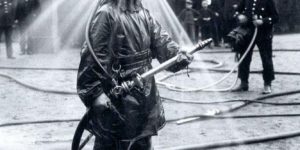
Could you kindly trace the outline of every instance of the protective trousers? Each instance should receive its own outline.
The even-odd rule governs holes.
[[[6,46],[7,56],[8,58],[12,57],[13,53],[12,48],[12,36],[13,28],[11,26],[7,26],[3,27],[0,27],[0,39],[2,35],[3,32],[5,36],[5,42]]]
[[[130,143],[129,141],[121,141],[117,140],[107,137],[97,137],[95,141],[94,148],[94,150],[128,150]],[[152,148],[151,137],[148,137],[141,139],[135,142],[130,148],[130,150],[152,150]]]
[[[257,37],[255,42],[251,48],[248,54],[245,58],[243,62],[239,65],[239,71],[238,73],[240,78],[242,82],[244,82],[248,83],[249,74],[250,70],[250,65],[252,60],[253,50],[256,44],[259,49],[259,52],[261,57],[263,68],[263,79],[265,82],[265,84],[271,84],[271,83],[275,78],[274,74],[274,70],[272,56],[272,37],[267,35],[264,35],[260,30],[257,32],[260,32]],[[244,46],[240,52],[241,57],[245,52],[250,43],[251,39],[247,39],[247,41]],[[260,36],[263,36],[267,38],[263,38]]]

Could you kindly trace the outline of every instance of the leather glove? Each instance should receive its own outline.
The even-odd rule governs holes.
[[[257,27],[262,25],[263,24],[263,20],[261,19],[257,19],[253,21],[253,24]]]
[[[237,16],[238,23],[241,24],[246,24],[248,21],[248,19],[245,15],[241,14]]]
[[[188,53],[187,52],[187,51],[182,50],[178,52],[178,55],[177,62],[182,63],[180,62],[185,62],[189,64],[193,61],[194,57],[194,56]]]

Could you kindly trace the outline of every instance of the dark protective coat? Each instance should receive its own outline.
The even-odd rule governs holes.
[[[17,0],[0,0],[0,27],[5,27],[12,26],[15,22],[16,18],[16,14]]]
[[[137,73],[141,74],[152,68],[151,64],[152,58],[156,58],[159,62],[163,62],[176,55],[179,49],[178,46],[151,16],[148,11],[141,6],[134,10],[130,11],[122,7],[119,9],[112,3],[108,3],[99,8],[92,23],[90,34],[91,42],[98,59],[111,76],[116,77],[119,82],[129,80]],[[120,114],[113,113],[109,110],[100,115],[100,118],[92,117],[93,130],[97,132],[102,136],[113,136],[119,139],[130,139],[158,134],[157,132],[165,123],[164,113],[161,100],[156,86],[154,77],[144,82],[144,88],[134,88],[130,94],[117,99],[111,98],[113,105],[116,107]],[[104,93],[108,93],[111,88],[109,82],[105,76],[100,73],[99,69],[86,48],[84,47],[79,68],[77,87],[79,96],[87,107],[91,107],[95,99]],[[186,66],[182,64],[171,68],[172,71],[176,71]],[[112,68],[118,68],[121,67],[120,72],[116,73]]]
[[[38,15],[40,8],[40,4],[39,0],[18,0],[18,5],[17,9],[16,18],[22,23],[26,21],[30,23]]]

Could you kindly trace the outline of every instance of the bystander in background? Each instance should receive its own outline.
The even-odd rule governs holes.
[[[13,26],[15,25],[16,21],[16,12],[17,0],[0,0],[0,40],[3,32],[4,33],[5,39],[6,51],[8,60],[9,59],[16,59],[13,56],[12,38]]]
[[[39,12],[40,5],[39,0],[18,0],[18,4],[16,16],[19,22],[20,37],[20,41],[21,55],[28,54],[33,54],[32,45],[31,47],[32,42],[30,26],[38,16]]]

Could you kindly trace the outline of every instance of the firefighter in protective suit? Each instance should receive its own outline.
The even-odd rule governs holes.
[[[165,125],[165,120],[163,107],[155,82],[154,77],[146,80],[143,87],[136,87],[132,89],[130,93],[117,97],[110,96],[109,91],[113,88],[110,80],[99,71],[100,70],[86,47],[84,47],[82,53],[79,69],[77,87],[79,96],[85,105],[91,110],[89,115],[90,119],[88,128],[96,137],[94,148],[96,150],[106,150],[110,149],[115,150],[138,149],[144,150],[151,149],[151,136],[156,135],[158,131]],[[89,33],[92,46],[96,55],[102,66],[118,83],[130,80],[137,74],[141,74],[152,68],[151,63],[152,59],[156,58],[159,62],[163,62],[181,52],[183,59],[179,63],[169,68],[169,70],[174,72],[184,68],[190,63],[193,57],[183,51],[180,51],[179,47],[169,36],[142,5],[141,0],[102,0],[94,16]]]

